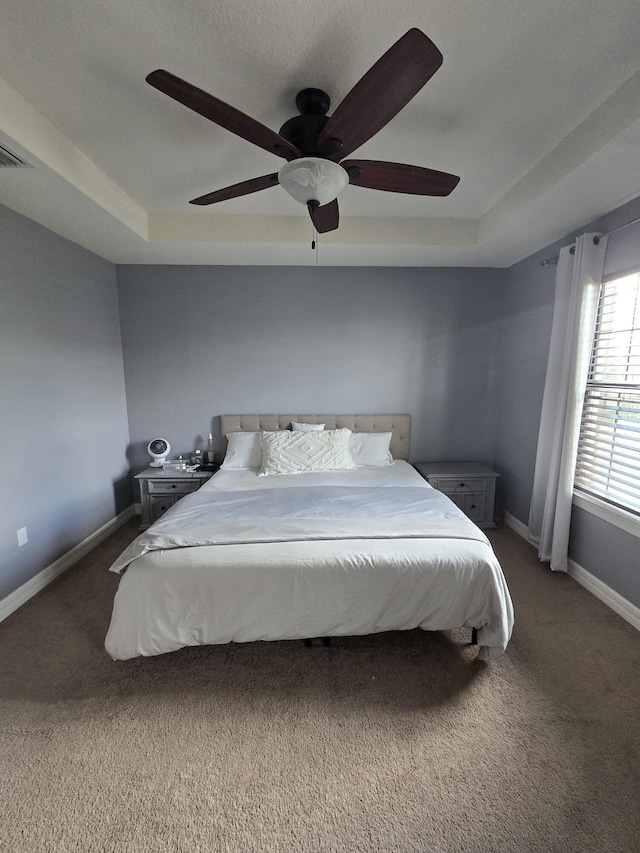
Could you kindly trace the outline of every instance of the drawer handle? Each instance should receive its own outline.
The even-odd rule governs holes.
[[[176,485],[178,484],[174,483],[170,485],[172,486],[171,487],[175,489],[178,486]]]

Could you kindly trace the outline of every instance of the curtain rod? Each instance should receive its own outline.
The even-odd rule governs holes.
[[[595,245],[599,244],[601,237],[609,235],[625,228],[640,222],[640,216],[630,221],[599,235],[594,236],[593,241]],[[540,266],[555,265],[559,261],[559,255],[551,258],[547,258],[540,261]],[[575,245],[570,250],[571,255],[575,253]]]

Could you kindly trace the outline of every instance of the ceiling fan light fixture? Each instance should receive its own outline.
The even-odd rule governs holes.
[[[280,184],[291,197],[302,204],[307,205],[315,200],[319,206],[323,206],[335,200],[349,182],[349,176],[345,169],[335,162],[317,157],[303,157],[291,161],[282,166],[278,174],[278,180]]]

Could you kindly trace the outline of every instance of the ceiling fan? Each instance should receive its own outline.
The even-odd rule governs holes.
[[[220,126],[287,161],[278,172],[254,178],[207,194],[191,200],[190,204],[207,205],[256,192],[279,184],[298,201],[306,205],[316,230],[323,233],[337,229],[339,222],[338,195],[348,184],[386,191],[431,196],[448,196],[459,182],[458,176],[417,166],[383,161],[344,159],[386,125],[417,93],[440,67],[443,57],[431,40],[415,27],[398,40],[365,74],[344,99],[331,116],[327,115],[330,105],[330,97],[321,89],[307,88],[298,93],[295,104],[301,114],[288,120],[277,133],[242,112],[165,70],[155,70],[145,80],[157,89]]]

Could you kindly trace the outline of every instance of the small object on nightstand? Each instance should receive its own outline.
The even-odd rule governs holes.
[[[151,467],[162,467],[170,453],[170,445],[167,439],[160,438],[155,438],[148,443],[147,450],[153,461],[149,463]]]
[[[416,462],[413,466],[432,486],[445,494],[473,521],[481,528],[496,528],[494,519],[495,503],[495,483],[499,474],[486,466],[476,462]]]

